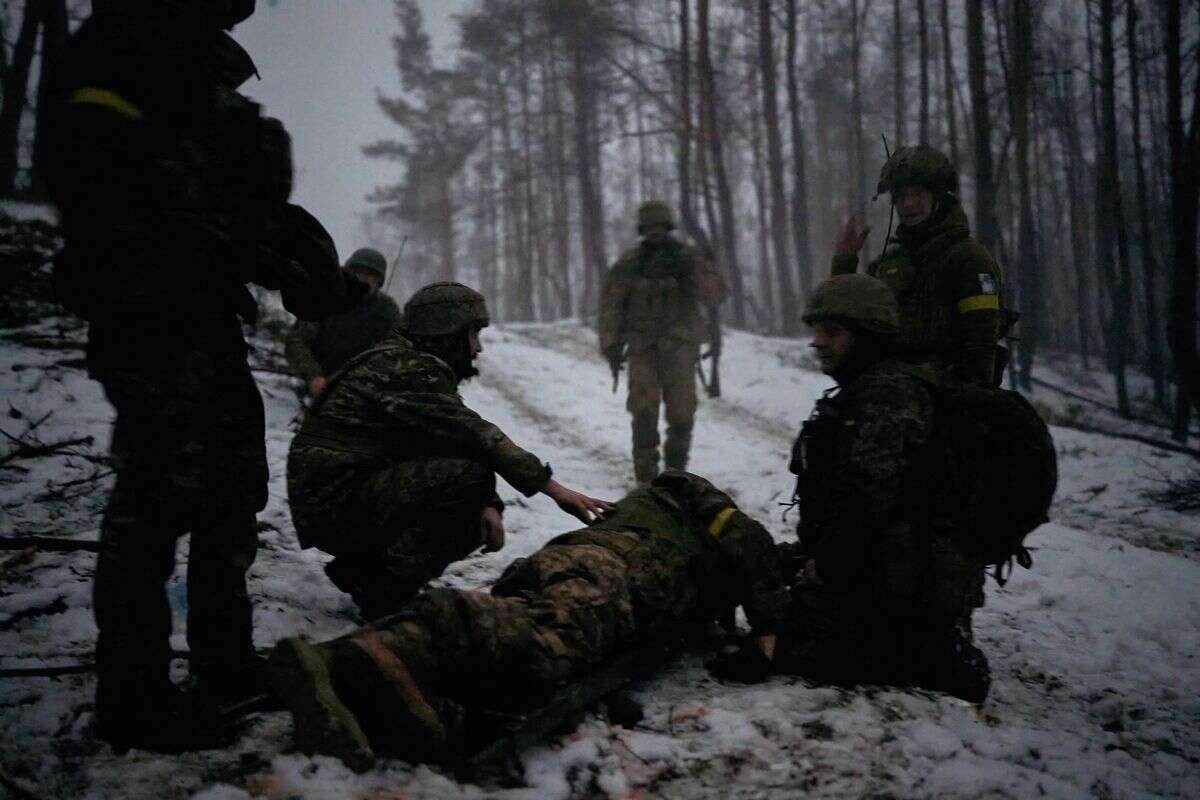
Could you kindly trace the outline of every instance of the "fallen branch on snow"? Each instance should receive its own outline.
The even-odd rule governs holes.
[[[1110,430],[1099,426],[1095,426],[1077,422],[1062,422],[1057,421],[1050,423],[1056,426],[1109,437],[1133,441],[1148,445],[1163,450],[1189,456],[1200,461],[1200,450],[1138,434]]]
[[[106,548],[106,544],[93,540],[75,540],[59,537],[29,536],[17,536],[15,537],[0,537],[0,551],[22,550],[33,548],[46,552],[74,552],[78,551],[99,552]]]

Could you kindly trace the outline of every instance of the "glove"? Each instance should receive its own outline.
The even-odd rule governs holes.
[[[723,651],[706,663],[706,667],[713,676],[721,680],[752,684],[764,682],[770,677],[773,671],[772,663],[763,653],[753,641],[747,641],[737,648]]]
[[[611,366],[616,367],[623,363],[625,359],[624,348],[624,344],[616,344],[609,347],[604,354],[608,362]]]

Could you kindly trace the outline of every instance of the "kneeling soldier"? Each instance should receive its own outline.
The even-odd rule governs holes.
[[[585,523],[608,510],[609,504],[568,489],[552,478],[549,466],[511,441],[502,431],[466,406],[458,394],[459,383],[478,373],[472,363],[482,350],[478,333],[490,322],[483,296],[458,283],[437,283],[419,290],[404,307],[401,330],[350,361],[327,385],[291,446],[288,461],[288,496],[301,545],[315,547],[336,556],[325,571],[337,586],[351,595],[366,618],[373,618],[399,607],[450,564],[483,545],[489,553],[504,546],[503,504],[494,490],[496,473],[527,497],[542,492]]]
[[[896,298],[883,282],[863,274],[832,277],[816,290],[803,319],[815,328],[813,344],[822,370],[839,382],[818,404],[794,445],[791,469],[796,475],[801,518],[798,528],[803,571],[793,588],[793,609],[780,635],[777,669],[836,684],[873,683],[922,686],[981,703],[990,683],[986,658],[972,643],[971,613],[983,603],[984,564],[963,552],[954,531],[932,524],[929,511],[933,489],[922,467],[933,431],[935,404],[930,381],[945,380],[934,368],[906,364],[889,357],[899,325]]]

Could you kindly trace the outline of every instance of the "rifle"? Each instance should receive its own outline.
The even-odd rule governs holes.
[[[708,397],[713,398],[719,398],[721,394],[719,363],[723,343],[719,307],[713,306],[708,309],[707,322],[710,345],[708,350],[702,354],[696,364],[697,375]],[[709,376],[705,376],[702,363],[706,358],[711,361]]]
[[[623,355],[610,356],[609,361],[610,370],[613,378],[612,391],[615,395],[619,385],[619,379],[624,359]]]
[[[408,240],[408,236],[406,234],[403,238],[397,254],[394,260],[383,287],[383,294],[387,294],[392,280],[397,272],[404,250]]]

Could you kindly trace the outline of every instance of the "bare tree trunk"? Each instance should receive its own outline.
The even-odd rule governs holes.
[[[35,55],[37,38],[42,19],[43,0],[27,0],[11,63],[3,76],[3,103],[0,109],[0,196],[11,196],[16,192],[20,158],[20,132],[23,115],[28,104],[27,93],[33,59]]]
[[[863,17],[866,10],[860,0],[851,0],[851,43],[850,47],[851,73],[850,143],[853,162],[853,182],[851,208],[860,219],[866,219],[866,159],[863,127],[862,70],[862,37]],[[871,258],[868,246],[863,248],[862,257],[864,263],[869,262]],[[865,0],[866,6],[870,6],[870,0]]]
[[[797,69],[798,33],[798,17],[797,0],[786,0],[787,51],[786,64],[788,105],[791,136],[792,176],[791,221],[801,300],[805,300],[811,296],[814,283],[812,258],[810,244],[806,167],[805,139],[800,114],[800,102]]]
[[[904,19],[900,0],[893,0],[893,92],[895,100],[894,119],[895,147],[906,145],[906,117],[907,113],[905,64]]]
[[[1087,233],[1088,219],[1084,200],[1087,166],[1084,160],[1076,117],[1074,73],[1070,70],[1056,69],[1055,85],[1057,90],[1058,123],[1057,127],[1065,156],[1063,160],[1065,184],[1068,192],[1072,250],[1076,287],[1078,334],[1081,358],[1084,368],[1088,368],[1090,353],[1090,328],[1092,319],[1090,273],[1092,262]]]
[[[607,267],[605,255],[603,205],[597,180],[598,166],[593,163],[596,153],[593,138],[593,108],[595,104],[595,87],[589,72],[586,55],[589,51],[589,10],[586,0],[577,0],[572,22],[571,55],[572,53],[575,161],[581,201],[582,235],[584,261],[582,305],[590,313],[594,313],[598,299],[598,279]]]
[[[1197,212],[1200,205],[1200,74],[1195,78],[1190,121],[1185,128],[1183,117],[1183,74],[1181,35],[1181,0],[1166,0],[1165,33],[1168,132],[1171,158],[1171,178],[1173,275],[1171,304],[1167,333],[1175,366],[1178,391],[1175,438],[1182,442],[1187,438],[1188,402],[1200,405],[1200,355],[1197,351],[1196,336],[1197,304]],[[1195,56],[1200,63],[1200,50]]]
[[[66,45],[69,34],[68,14],[65,0],[43,0],[42,44],[39,68],[37,102],[38,112],[32,154],[31,185],[32,193],[39,198],[45,196],[44,177],[46,173],[47,141],[44,128],[46,116],[40,111],[49,107],[50,83],[56,70],[59,58]],[[33,0],[26,0],[28,5]]]
[[[952,41],[949,16],[949,0],[941,0],[940,7],[940,21],[942,36],[943,73],[946,104],[947,127],[947,137],[950,159],[957,169],[960,163],[957,127],[957,113],[954,99],[956,82],[953,63]]]
[[[746,327],[745,289],[738,257],[737,232],[733,192],[726,167],[721,129],[718,120],[718,109],[715,73],[711,57],[709,0],[698,0],[699,67],[701,84],[701,101],[705,132],[708,140],[720,213],[721,233],[719,240],[724,247],[723,258],[730,285],[730,297],[735,327]]]
[[[762,119],[760,115],[752,113],[750,117],[750,145],[752,157],[752,174],[756,205],[758,229],[759,263],[758,276],[760,307],[759,321],[765,333],[777,333],[776,292],[770,248],[771,234],[768,220],[769,208],[765,160],[763,153],[763,142]],[[748,66],[748,94],[752,96],[759,92],[759,74],[752,66]]]
[[[1140,251],[1142,259],[1145,314],[1147,322],[1147,350],[1150,374],[1153,381],[1154,403],[1160,407],[1166,407],[1165,371],[1160,334],[1160,322],[1157,291],[1159,267],[1155,252],[1155,243],[1152,233],[1142,139],[1141,89],[1137,34],[1138,15],[1135,2],[1126,2],[1127,45],[1132,109],[1133,149],[1140,228]]]
[[[1106,230],[1108,255],[1111,259],[1113,235],[1116,239],[1119,275],[1114,286],[1113,311],[1113,369],[1116,385],[1119,414],[1126,419],[1132,416],[1126,382],[1126,368],[1129,356],[1130,308],[1132,301],[1130,256],[1121,195],[1117,146],[1117,134],[1115,106],[1115,55],[1113,31],[1114,19],[1114,0],[1100,0],[1102,124],[1101,200],[1105,215],[1102,225]]]
[[[771,0],[759,0],[759,31],[758,52],[765,133],[767,146],[767,170],[771,207],[771,224],[770,228],[780,293],[780,312],[783,332],[786,336],[799,333],[800,325],[799,312],[792,280],[790,255],[788,244],[788,215],[784,181],[785,169],[783,160],[776,85],[776,69],[773,45]]]
[[[685,229],[707,258],[713,258],[712,241],[699,224],[696,215],[693,189],[691,181],[693,128],[690,35],[690,0],[679,0],[680,19],[679,72],[680,115],[677,157],[680,199],[680,215]]]
[[[976,236],[984,247],[993,252],[997,244],[998,230],[996,215],[996,192],[991,141],[991,121],[988,102],[986,54],[984,42],[983,0],[966,0],[967,18],[967,41],[969,82],[974,130],[974,157],[976,184],[976,218],[975,222]]]
[[[1021,285],[1022,331],[1019,352],[1019,382],[1026,389],[1031,388],[1031,370],[1035,351],[1042,337],[1043,282],[1037,256],[1037,236],[1034,226],[1029,158],[1030,136],[1030,96],[1033,90],[1032,74],[1033,66],[1032,11],[1029,0],[1010,0],[1009,28],[1011,63],[1008,93],[1016,153],[1016,164],[1018,176],[1019,208],[1018,260]]]
[[[513,292],[513,304],[510,310],[510,319],[517,321],[533,321],[535,317],[533,280],[536,218],[532,149],[532,125],[530,105],[530,65],[528,55],[525,15],[521,14],[518,20],[518,88],[521,106],[521,165],[524,207],[522,211],[521,250],[520,263],[516,265]]]
[[[927,22],[926,0],[917,0],[918,29],[919,33],[919,86],[920,98],[919,107],[920,111],[919,122],[919,143],[929,144],[929,98],[930,94],[929,79],[928,28]]]
[[[550,78],[550,101],[553,120],[550,156],[552,161],[553,195],[552,211],[556,262],[552,272],[559,297],[559,315],[564,318],[571,317],[574,312],[572,286],[571,233],[571,210],[567,163],[566,138],[566,122],[562,99],[561,76],[557,69],[558,53],[551,53],[548,58],[553,71]]]

